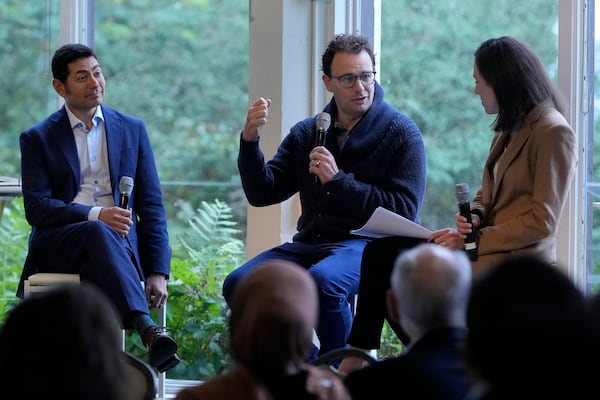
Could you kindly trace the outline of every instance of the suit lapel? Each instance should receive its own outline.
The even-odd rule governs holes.
[[[60,149],[66,158],[71,169],[76,182],[76,187],[79,187],[80,183],[80,166],[74,137],[66,109],[63,107],[60,112],[55,114],[56,119],[52,120],[52,125],[49,130],[50,142],[55,143]]]
[[[118,190],[120,158],[122,143],[122,121],[112,109],[102,106],[102,110],[105,122],[108,159],[111,181],[112,188],[115,195],[115,204],[118,204]]]
[[[551,107],[550,103],[546,101],[534,107],[525,117],[523,125],[515,132],[499,163],[494,186],[493,196],[495,196],[505,174],[508,168],[513,162],[530,137],[534,125],[539,119],[546,108]],[[502,151],[501,147],[504,147],[499,143],[505,143],[504,140],[507,137],[505,136],[495,144],[499,147],[498,151]]]

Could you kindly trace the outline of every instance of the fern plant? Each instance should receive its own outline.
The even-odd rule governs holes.
[[[0,224],[0,239],[3,244],[0,248],[0,321],[4,321],[6,314],[19,300],[16,296],[16,292],[27,251],[30,228],[24,217],[24,207],[22,198],[17,198],[6,204],[1,216],[2,220]]]
[[[231,209],[227,204],[216,199],[213,203],[203,202],[188,222],[189,228],[176,238],[179,248],[174,248],[174,254],[184,254],[186,257],[173,257],[171,265],[171,278],[168,283],[169,291],[167,325],[179,346],[178,354],[182,360],[180,364],[169,372],[169,378],[202,380],[221,371],[229,365],[228,344],[228,330],[227,326],[228,308],[221,294],[221,290],[224,277],[240,264],[245,254],[244,242],[238,238],[240,231],[236,229]],[[130,334],[131,340],[128,339],[128,350],[144,355],[144,350],[138,337]]]

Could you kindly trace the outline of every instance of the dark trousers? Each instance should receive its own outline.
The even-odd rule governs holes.
[[[349,345],[365,349],[379,349],[384,322],[387,318],[390,326],[404,345],[409,344],[409,338],[399,324],[388,319],[386,301],[386,293],[390,286],[390,279],[395,260],[401,252],[427,241],[423,239],[393,236],[375,239],[365,246],[361,262],[360,279],[356,313],[348,340]]]
[[[128,240],[119,236],[112,228],[100,221],[87,221],[56,228],[38,229],[35,236],[30,245],[25,267],[30,273],[41,272],[78,273],[82,282],[88,282],[100,288],[111,301],[123,320],[124,328],[132,328],[126,322],[132,312],[149,313],[148,306],[144,291],[140,283],[144,278],[142,273],[132,261]]]
[[[360,276],[360,267],[363,249],[368,240],[362,238],[351,239],[330,243],[321,243],[289,242],[265,251],[251,259],[228,275],[223,283],[223,296],[230,305],[236,283],[252,269],[264,262],[271,259],[280,259],[294,262],[306,268],[316,282],[319,295],[319,321],[316,331],[320,341],[319,356],[339,348],[345,347],[352,322],[352,315],[349,302],[358,291]]]

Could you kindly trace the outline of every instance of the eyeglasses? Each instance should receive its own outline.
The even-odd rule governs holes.
[[[337,79],[340,83],[343,88],[350,88],[354,87],[357,79],[360,79],[363,85],[369,85],[373,84],[375,77],[376,72],[365,72],[358,75],[348,74],[340,76],[330,76],[334,79]]]

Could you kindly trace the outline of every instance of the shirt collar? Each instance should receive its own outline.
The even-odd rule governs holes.
[[[81,126],[85,128],[85,124],[77,117],[73,113],[67,105],[65,105],[65,108],[67,112],[70,123],[71,128],[76,128],[77,126]],[[93,119],[94,125],[98,125],[99,121],[104,121],[102,110],[100,106],[97,106]]]

